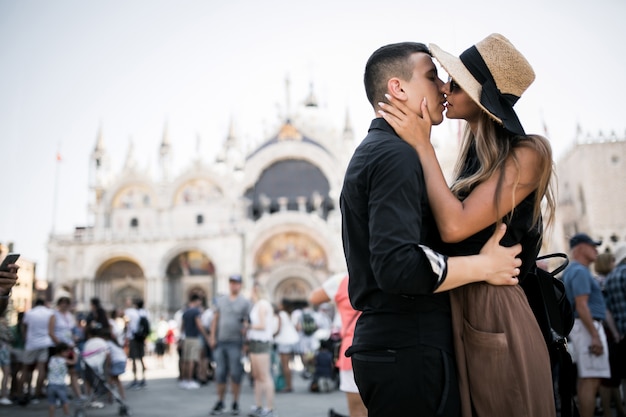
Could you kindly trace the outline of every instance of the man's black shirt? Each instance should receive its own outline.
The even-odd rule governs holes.
[[[450,308],[447,293],[432,294],[443,277],[432,270],[431,263],[419,245],[426,245],[436,250],[440,241],[430,210],[421,165],[416,151],[398,136],[383,118],[373,119],[367,136],[355,151],[347,170],[340,199],[343,243],[349,274],[349,294],[353,307],[364,312],[358,320],[354,341],[350,353],[363,350],[390,349],[425,344],[452,351]]]

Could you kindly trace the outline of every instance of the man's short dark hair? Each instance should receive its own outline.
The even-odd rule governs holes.
[[[41,306],[45,305],[45,299],[41,298],[37,298],[35,302],[35,306]]]
[[[190,294],[189,299],[190,302],[194,302],[202,299],[202,298],[199,294],[195,293],[191,293],[193,294]]]
[[[144,305],[144,301],[142,299],[138,298],[137,298],[133,300],[133,304],[139,309],[143,308]]]
[[[421,52],[430,55],[428,48],[425,44],[414,42],[403,42],[383,46],[377,50],[371,55],[366,64],[364,76],[364,82],[367,98],[374,108],[377,108],[377,103],[384,100],[384,94],[387,93],[387,81],[394,76],[406,80],[410,80],[412,75],[413,68],[410,63],[409,59],[412,54]]]

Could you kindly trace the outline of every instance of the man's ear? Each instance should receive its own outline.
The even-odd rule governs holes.
[[[390,79],[389,78],[387,85],[389,94],[395,98],[402,101],[407,101],[407,96],[403,88],[402,82],[399,78],[395,77]]]

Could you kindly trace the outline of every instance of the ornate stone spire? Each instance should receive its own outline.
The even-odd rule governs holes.
[[[104,146],[103,135],[102,124],[100,124],[97,135],[96,142],[93,154],[100,153],[105,151]]]
[[[219,163],[225,163],[232,168],[237,169],[243,166],[243,150],[238,139],[236,132],[234,117],[231,116],[228,129],[228,133],[220,151],[218,153],[216,160]]]
[[[96,142],[93,152],[92,150],[91,158],[94,164],[95,169],[98,170],[103,164],[103,160],[106,155],[106,151],[104,145],[103,132],[102,125],[101,123],[98,129],[96,140]]]
[[[159,160],[160,170],[161,176],[163,180],[167,180],[171,177],[172,161],[172,149],[171,142],[169,136],[169,131],[167,121],[164,126],[163,135],[159,150]]]
[[[137,162],[135,156],[135,152],[134,143],[131,136],[130,138],[129,136],[129,143],[126,157],[124,166],[124,170],[129,171],[134,171],[137,165]]]
[[[109,169],[109,159],[104,144],[104,140],[102,124],[100,124],[96,137],[96,142],[93,150],[91,154],[91,161],[89,171],[89,186],[94,192],[94,204],[91,210],[95,210],[96,205],[100,202],[110,174]]]
[[[167,121],[164,126],[164,128],[162,140],[159,151],[161,158],[166,157],[171,153],[171,142],[169,137],[168,126]]]
[[[226,139],[225,146],[227,150],[234,148],[236,148],[238,144],[237,138],[235,132],[235,125],[234,118],[231,116],[229,123],[228,133]]]
[[[304,105],[307,107],[318,107],[318,101],[315,95],[314,90],[314,85],[312,81],[310,84],[310,89],[309,94],[305,100]]]
[[[285,87],[286,101],[285,106],[286,104],[285,113],[285,120],[290,120],[292,116],[291,111],[291,100],[290,95],[291,97],[290,79],[288,75],[287,75],[285,79]]]

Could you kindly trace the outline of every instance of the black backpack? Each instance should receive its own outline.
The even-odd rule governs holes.
[[[318,326],[314,318],[311,313],[307,312],[304,312],[302,316],[302,329],[305,335],[310,336],[314,334],[318,329]]]
[[[149,321],[146,316],[140,316],[139,322],[137,328],[138,329],[134,332],[134,336],[135,340],[141,341],[145,341],[145,340],[149,335],[151,330],[150,329],[150,325]]]
[[[552,374],[557,415],[564,417],[579,416],[574,400],[576,379],[576,371],[567,348],[567,338],[574,324],[574,316],[573,309],[567,298],[563,281],[555,276],[563,271],[569,262],[567,255],[559,252],[538,257],[537,260],[547,259],[556,257],[565,259],[563,263],[553,271],[547,271],[536,266],[533,267],[520,284],[524,290],[532,310],[536,318],[545,340],[550,356]]]

